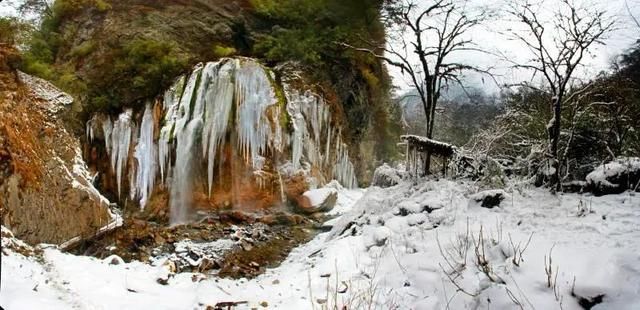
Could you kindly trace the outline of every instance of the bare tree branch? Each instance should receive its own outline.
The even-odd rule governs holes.
[[[394,6],[394,11],[385,15],[393,16],[392,20],[398,21],[394,43],[400,46],[399,51],[394,49],[394,44],[384,46],[378,46],[370,44],[366,47],[358,47],[344,43],[339,43],[341,46],[371,55],[400,70],[403,75],[409,77],[419,96],[426,118],[426,136],[432,139],[435,120],[436,109],[443,88],[450,83],[463,84],[460,77],[465,71],[469,71],[489,75],[494,79],[487,69],[482,69],[466,63],[447,61],[451,56],[457,53],[468,52],[482,52],[467,35],[468,31],[483,22],[487,15],[485,10],[472,10],[467,7],[467,0],[432,0],[415,2],[410,1],[402,1],[401,5]],[[425,164],[425,173],[429,172],[430,158],[428,154]]]
[[[561,127],[561,113],[563,105],[581,94],[575,91],[572,95],[568,95],[574,73],[594,44],[602,44],[605,36],[613,29],[614,23],[604,12],[597,9],[578,6],[571,0],[558,0],[558,5],[552,17],[547,20],[541,20],[539,12],[541,3],[535,4],[528,1],[522,2],[513,2],[510,6],[509,13],[517,19],[524,27],[522,31],[515,30],[511,32],[511,37],[521,42],[532,53],[532,59],[527,63],[515,64],[516,67],[531,70],[534,77],[538,73],[544,77],[545,83],[544,87],[533,89],[542,90],[547,90],[552,99],[551,106],[553,117],[548,124],[549,144],[548,155],[552,160],[552,166],[554,173],[551,183],[556,186],[556,190],[560,190],[560,161],[558,157],[558,144]],[[549,2],[544,4],[549,7]],[[533,88],[528,84],[523,85]]]

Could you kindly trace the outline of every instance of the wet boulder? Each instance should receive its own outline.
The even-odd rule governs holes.
[[[587,189],[597,195],[618,194],[628,190],[640,190],[640,158],[636,157],[623,157],[597,167],[590,173],[586,176]]]

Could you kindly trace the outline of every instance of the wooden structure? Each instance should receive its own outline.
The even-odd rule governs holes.
[[[430,172],[426,170],[426,161],[429,156],[436,156],[442,159],[442,172],[446,177],[446,169],[448,162],[456,153],[456,149],[453,145],[435,140],[420,136],[414,135],[404,135],[400,138],[406,145],[407,150],[406,155],[407,171],[414,176],[418,176],[418,174],[426,175]]]

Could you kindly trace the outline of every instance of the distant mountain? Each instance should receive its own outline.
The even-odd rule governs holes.
[[[473,134],[490,123],[490,122],[501,111],[496,95],[487,96],[481,89],[473,88],[464,89],[458,85],[450,87],[442,96],[437,106],[436,121],[434,131],[434,138],[443,141],[459,146],[466,144]],[[413,90],[395,98],[403,113],[403,126],[406,133],[411,134],[424,135],[426,131],[425,124],[425,113],[417,91]]]

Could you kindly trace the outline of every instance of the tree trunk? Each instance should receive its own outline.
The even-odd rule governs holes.
[[[435,108],[435,101],[433,97],[433,91],[431,86],[427,84],[428,91],[427,98],[427,102],[426,106],[425,113],[427,120],[426,137],[432,140],[433,136],[433,130],[435,121],[434,116]],[[426,151],[426,157],[425,161],[424,172],[425,176],[430,174],[431,160],[431,152]]]
[[[551,123],[548,130],[549,130],[550,143],[549,150],[550,155],[552,158],[551,168],[554,169],[552,176],[551,175],[550,185],[555,187],[556,192],[561,190],[560,173],[560,163],[558,155],[558,148],[560,135],[561,123],[561,110],[562,94],[554,98],[552,109],[554,115]]]
[[[435,94],[435,89],[436,88],[432,87],[432,91],[428,97],[429,101],[429,109],[428,113],[430,121],[428,125],[427,132],[427,138],[433,139],[433,135],[435,120],[435,116],[436,98],[434,98]],[[431,153],[427,151],[426,157],[427,155],[426,166],[426,174],[430,174],[431,160]]]

